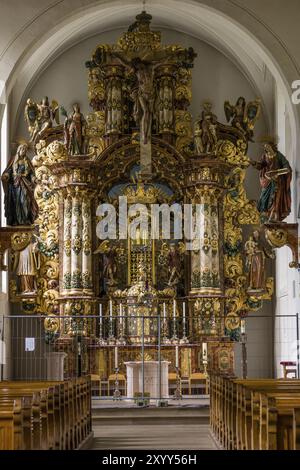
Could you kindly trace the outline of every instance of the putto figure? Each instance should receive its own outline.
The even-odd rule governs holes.
[[[27,153],[28,148],[26,144],[23,144],[18,147],[16,154],[9,163],[2,176],[2,181],[5,197],[4,199],[5,213],[7,220],[7,224],[12,226],[21,225],[32,225],[38,214],[38,206],[34,197],[35,181],[35,172]]]
[[[31,137],[30,141],[35,143],[42,139],[44,134],[49,129],[53,128],[53,120],[55,120],[56,124],[59,124],[59,107],[57,101],[52,101],[51,105],[49,104],[49,100],[47,96],[45,96],[40,104],[36,104],[31,98],[28,99],[25,108],[25,120],[27,123],[29,132]]]
[[[257,205],[258,209],[261,214],[264,221],[275,222],[280,222],[286,218],[290,213],[291,209],[291,191],[290,186],[292,175],[292,170],[286,158],[278,149],[274,139],[268,138],[264,143],[264,152],[259,162],[255,161],[251,161],[252,166],[258,169],[261,188],[261,194]]]
[[[73,106],[73,111],[67,117],[67,113],[63,110],[62,111],[66,117],[64,125],[65,144],[70,155],[81,155],[85,154],[86,146],[86,138],[85,140],[87,123],[85,118],[83,114],[81,113],[79,104],[75,103]]]

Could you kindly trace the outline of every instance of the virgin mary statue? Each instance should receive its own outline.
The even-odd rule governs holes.
[[[2,180],[5,197],[4,199],[5,213],[7,220],[7,224],[12,226],[21,225],[32,225],[38,214],[38,206],[34,198],[35,178],[34,169],[28,156],[27,155],[27,144],[23,144],[18,147],[16,154],[9,163],[2,176]]]

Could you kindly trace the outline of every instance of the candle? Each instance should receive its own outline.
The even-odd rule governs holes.
[[[100,324],[102,324],[102,304],[99,304],[99,314]]]
[[[120,324],[121,326],[123,321],[122,314],[123,316],[122,309],[122,303],[120,303],[119,308],[119,312]]]
[[[183,302],[183,324],[185,321],[186,312],[185,307],[185,302]]]
[[[112,321],[113,310],[112,309],[112,300],[110,300],[109,303],[109,310],[110,320]]]
[[[178,368],[179,366],[179,349],[177,345],[176,344],[175,352],[176,352],[175,367]]]
[[[176,315],[176,301],[174,298],[173,305],[173,317],[175,321]]]
[[[207,343],[202,343],[202,351],[203,361],[207,361]]]
[[[166,305],[164,301],[163,306],[163,319],[166,320]]]
[[[119,368],[118,367],[118,349],[119,348],[115,347],[115,369]]]
[[[245,321],[243,318],[241,321],[241,334],[245,334],[245,328],[246,324],[245,326]]]

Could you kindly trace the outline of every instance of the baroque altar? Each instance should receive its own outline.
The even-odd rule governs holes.
[[[67,353],[66,374],[91,372],[107,379],[114,371],[125,373],[125,363],[141,360],[141,345],[146,346],[143,360],[156,361],[159,336],[162,360],[171,362],[170,369],[188,377],[193,372],[216,370],[231,374],[234,368],[233,346],[244,337],[243,318],[262,307],[263,301],[272,299],[273,278],[265,276],[267,259],[274,258],[274,249],[287,244],[293,251],[293,267],[298,267],[297,226],[283,222],[290,209],[290,181],[292,173],[287,161],[270,137],[263,138],[264,153],[260,162],[252,162],[247,155],[261,107],[259,99],[248,103],[242,97],[233,105],[226,101],[224,107],[227,123],[222,123],[214,113],[212,103],[203,103],[200,117],[194,119],[189,111],[192,95],[192,70],[196,55],[192,48],[184,48],[178,45],[162,45],[160,32],[151,29],[151,16],[143,11],[114,45],[98,45],[86,65],[88,76],[88,94],[91,112],[85,117],[76,103],[70,113],[56,102],[44,98],[39,105],[29,98],[24,112],[30,136],[28,145],[22,145],[2,176],[9,215],[8,227],[1,229],[1,262],[6,249],[10,254],[10,301],[21,306],[22,312],[43,317],[46,341],[53,345],[54,351]],[[141,223],[135,227],[135,237],[128,236],[128,226],[133,226],[136,214],[130,209],[142,204],[153,222],[153,205],[177,206],[183,222],[183,207],[189,205],[193,217],[197,211],[196,226],[189,227],[200,235],[196,238],[178,235],[174,212],[170,218],[170,234],[165,233],[160,222],[150,229]],[[247,168],[251,165],[258,169],[263,184],[259,202],[248,200],[244,185]],[[115,210],[118,233],[103,238],[103,228],[107,222],[107,212]],[[254,228],[249,240],[245,239],[245,226]],[[17,190],[11,186],[17,177],[21,183]],[[75,338],[80,347],[80,353],[72,347]],[[121,209],[122,202],[126,205],[125,218]],[[117,360],[114,348],[119,348]],[[30,273],[23,267],[30,265]]]

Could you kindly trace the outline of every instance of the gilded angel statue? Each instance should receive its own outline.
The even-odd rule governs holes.
[[[238,129],[248,140],[253,140],[253,130],[256,122],[259,117],[261,108],[260,100],[259,99],[246,103],[245,97],[239,97],[235,105],[231,105],[229,101],[225,101],[224,105],[224,109],[227,121],[234,127]]]
[[[24,115],[25,116],[25,120],[28,126],[28,130],[30,134],[30,141],[35,143],[39,141],[43,136],[46,130],[53,128],[53,122],[54,120],[58,126],[60,124],[59,119],[59,107],[58,103],[53,99],[50,105],[47,95],[42,100],[40,104],[37,104],[33,99],[29,98],[26,103]]]

